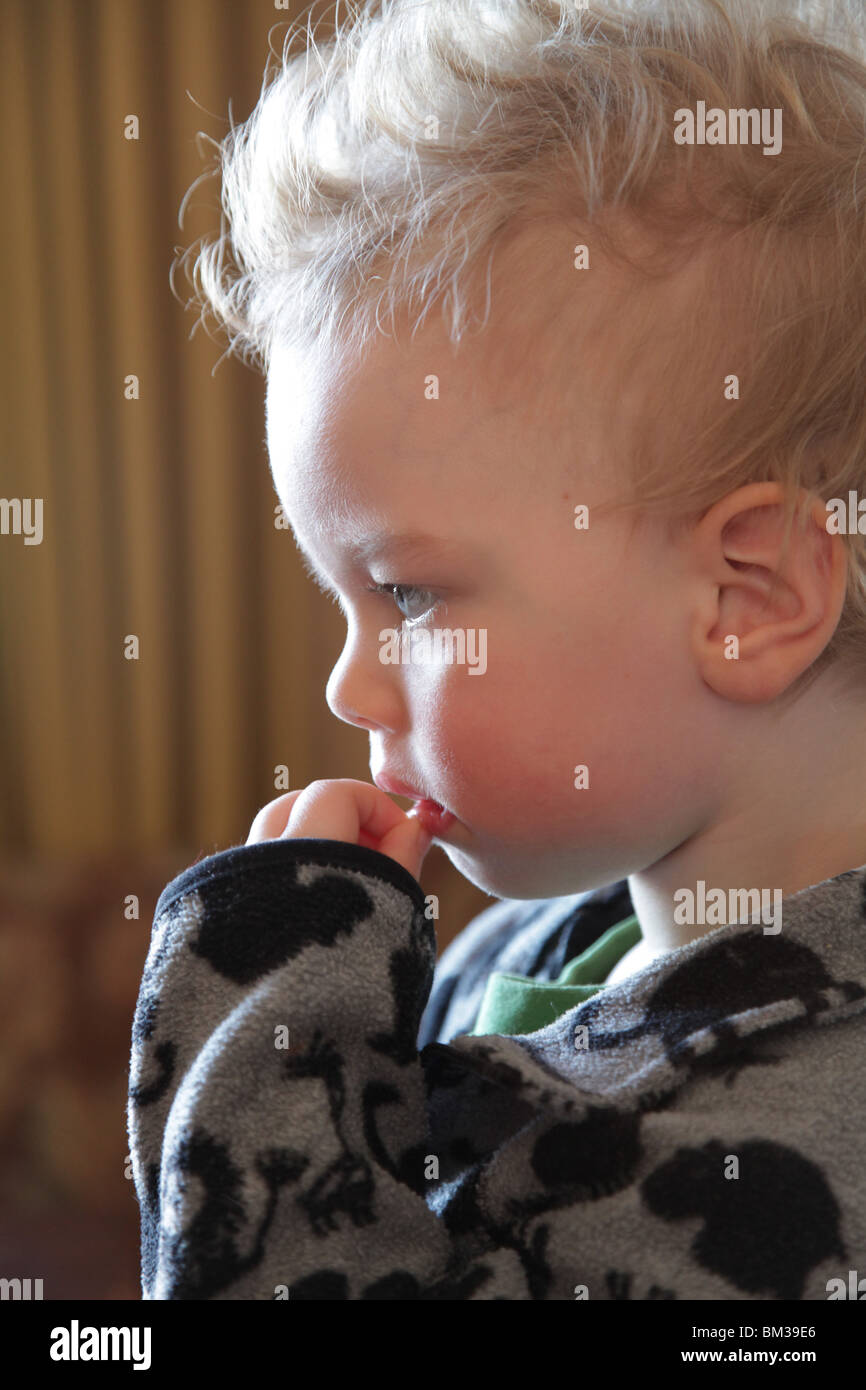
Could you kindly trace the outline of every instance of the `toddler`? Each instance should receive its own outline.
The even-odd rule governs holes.
[[[855,5],[759,1],[414,0],[360,5],[326,37],[294,29],[251,117],[221,147],[226,229],[194,262],[199,296],[267,379],[267,441],[276,494],[312,576],[343,608],[347,639],[326,691],[334,715],[369,732],[371,781],[320,781],[277,798],[259,811],[246,841],[190,866],[161,893],[134,1023],[128,1123],[142,1227],[142,1288],[145,1299],[814,1300],[851,1297],[851,1272],[866,1272],[866,446],[866,43]],[[434,839],[462,874],[497,900],[436,961],[434,911],[417,878]]]

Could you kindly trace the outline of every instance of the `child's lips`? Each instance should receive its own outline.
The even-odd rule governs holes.
[[[425,830],[435,838],[443,835],[455,821],[456,817],[437,802],[425,798],[416,801],[414,809],[417,815],[419,822]]]
[[[425,797],[417,790],[385,773],[380,773],[372,779],[381,789],[391,794],[409,797],[415,802],[413,810],[423,828],[434,837],[441,835],[454,823],[456,817],[441,804],[431,798]]]
[[[387,793],[407,797],[417,801],[425,799],[423,793],[417,789],[384,772],[373,776],[374,783]]]

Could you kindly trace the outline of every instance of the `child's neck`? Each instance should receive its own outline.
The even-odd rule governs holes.
[[[747,901],[760,903],[763,914],[785,920],[781,899],[866,864],[866,716],[848,703],[821,697],[821,705],[808,709],[809,695],[801,708],[775,712],[774,740],[757,741],[750,764],[750,788],[730,785],[715,818],[653,865],[627,879],[644,940],[629,955],[634,970],[731,920],[750,920],[754,914],[736,910]],[[616,968],[620,974],[629,973],[625,957]],[[751,900],[742,896],[752,889]]]

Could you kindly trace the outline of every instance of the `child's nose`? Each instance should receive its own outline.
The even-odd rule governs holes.
[[[393,669],[378,660],[378,645],[362,651],[358,643],[348,642],[331,673],[326,686],[326,700],[333,714],[343,722],[368,730],[399,732],[405,723],[405,709],[400,690],[399,680],[395,678]]]

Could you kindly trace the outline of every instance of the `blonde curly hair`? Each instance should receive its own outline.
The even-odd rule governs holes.
[[[860,0],[491,0],[370,0],[336,9],[323,41],[308,16],[291,25],[274,71],[267,70],[251,117],[217,145],[223,211],[220,236],[190,248],[182,256],[205,321],[211,313],[229,335],[229,351],[266,370],[276,340],[347,346],[358,354],[406,315],[414,334],[437,304],[453,344],[487,323],[491,257],[517,229],[555,217],[629,273],[657,284],[699,252],[709,265],[692,324],[665,331],[650,314],[626,364],[656,358],[661,390],[647,402],[623,506],[683,523],[747,482],[777,481],[785,492],[786,545],[804,493],[824,499],[866,496],[866,42]],[[783,148],[771,159],[755,144],[687,145],[675,141],[676,113],[702,100],[709,107],[783,111]],[[849,561],[848,593],[835,635],[804,683],[835,662],[861,686],[866,672],[866,534],[844,535]],[[740,378],[738,402],[721,399],[724,373]],[[626,250],[625,228],[641,228],[642,253]],[[484,284],[488,291],[482,319],[472,312]]]

